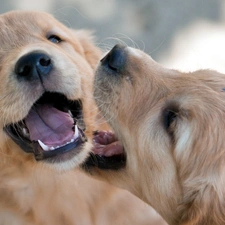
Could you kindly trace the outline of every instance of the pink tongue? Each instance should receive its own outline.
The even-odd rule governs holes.
[[[109,131],[99,131],[94,135],[93,142],[93,146],[92,150],[95,154],[108,157],[118,155],[124,154],[123,146],[121,144],[117,139],[115,136],[115,134]]]
[[[29,131],[30,137],[30,139],[36,141],[40,140],[45,144],[49,146],[54,146],[52,147],[60,146],[65,144],[73,138],[74,132],[73,130],[74,122],[69,113],[63,112],[57,109],[50,105],[45,104],[47,105],[39,105],[34,109],[32,108],[25,120],[26,125]]]

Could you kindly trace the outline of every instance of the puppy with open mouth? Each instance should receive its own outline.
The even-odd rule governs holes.
[[[26,11],[14,11],[0,15],[0,127],[0,224],[5,225],[13,224],[18,225],[30,224],[35,225],[45,224],[49,225],[112,224],[148,224],[151,218],[151,210],[141,201],[129,193],[89,177],[79,170],[79,165],[85,160],[92,145],[90,141],[92,134],[98,127],[96,121],[97,111],[93,101],[92,92],[92,85],[95,66],[101,55],[101,51],[92,43],[90,35],[86,32],[69,29],[48,14],[42,12]]]
[[[13,12],[2,16],[0,21],[2,29],[0,34],[1,38],[1,50],[2,54],[1,59],[1,75],[2,80],[1,85],[2,95],[0,105],[1,115],[1,124],[5,132],[25,152],[33,153],[35,159],[49,162],[53,165],[59,168],[73,166],[83,161],[86,156],[89,146],[86,138],[85,129],[90,132],[92,128],[85,125],[94,126],[94,123],[84,123],[87,118],[91,118],[91,113],[94,110],[90,92],[93,66],[87,61],[95,56],[86,56],[87,53],[78,37],[83,34],[73,32],[43,13],[27,13]],[[91,45],[87,47],[91,54],[96,54],[97,59],[100,52]]]
[[[140,50],[120,45],[116,45],[101,61],[98,66],[94,83],[94,95],[100,110],[112,127],[115,133],[100,130],[94,139],[97,144],[93,149],[93,153],[99,156],[95,157],[101,162],[93,165],[102,168],[108,168],[112,170],[104,170],[97,168],[89,168],[91,173],[109,182],[128,189],[154,207],[169,224],[212,225],[225,224],[225,193],[224,189],[225,173],[224,153],[225,147],[224,135],[225,125],[224,119],[225,115],[225,75],[211,70],[203,70],[187,73],[165,68],[157,63],[149,56]],[[105,165],[102,157],[108,157]],[[112,156],[114,160],[113,164],[109,166]],[[116,158],[120,160],[115,163]]]

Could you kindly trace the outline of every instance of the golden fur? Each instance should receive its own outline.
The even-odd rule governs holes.
[[[82,99],[84,118],[86,125],[85,137],[91,138],[92,132],[98,128],[95,122],[96,111],[92,100],[91,91],[93,76],[93,70],[101,54],[100,50],[93,45],[90,36],[86,32],[70,30],[48,14],[40,12],[14,11],[0,16],[0,106],[0,210],[0,225],[24,225],[28,224],[37,225],[45,224],[50,225],[94,224],[98,225],[115,224],[148,224],[153,215],[151,209],[130,193],[111,186],[88,177],[78,169],[78,165],[85,159],[91,146],[90,141],[84,143],[83,148],[79,153],[67,161],[51,163],[43,160],[36,161],[32,153],[26,153],[11,139],[2,128],[9,124],[14,124],[26,117],[32,106],[45,91],[62,93],[70,99]],[[15,73],[15,65],[21,57],[35,50],[49,55],[54,62],[54,70],[40,80],[31,80],[21,77]],[[53,43],[47,38],[52,35],[58,36],[64,41],[57,43],[57,38],[53,37]],[[21,72],[20,76],[25,75]]]
[[[214,71],[207,70],[185,73],[165,68],[154,61],[150,56],[139,50],[122,46],[116,46],[102,61],[99,65],[95,81],[95,98],[100,109],[114,130],[125,149],[127,159],[125,168],[114,172],[98,171],[97,175],[103,179],[130,190],[155,208],[169,224],[196,225],[217,225],[225,224],[225,140],[224,136],[225,124],[225,75]],[[117,56],[117,59],[113,58],[113,54]]]

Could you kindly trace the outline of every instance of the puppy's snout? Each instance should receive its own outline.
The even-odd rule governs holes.
[[[106,66],[113,71],[118,72],[122,72],[125,66],[127,56],[126,55],[126,51],[125,49],[126,47],[122,45],[115,45],[109,53],[101,60],[102,66]]]
[[[32,52],[21,57],[17,62],[15,66],[15,72],[19,77],[23,77],[24,79],[29,80],[40,78],[49,74],[52,68],[52,64],[51,60],[49,56],[43,53],[36,52]]]

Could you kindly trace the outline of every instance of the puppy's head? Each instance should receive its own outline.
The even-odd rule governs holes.
[[[100,55],[100,51],[95,48],[87,34],[81,31],[74,31],[66,27],[51,16],[45,13],[39,12],[13,11],[0,16],[0,80],[0,112],[1,142],[0,147],[2,155],[15,156],[20,161],[26,160],[32,162],[36,161],[49,162],[49,164],[61,165],[58,167],[69,168],[77,164],[84,160],[90,147],[87,141],[87,136],[89,136],[94,128],[94,115],[95,110],[91,99],[91,84],[93,77],[93,69]]]
[[[164,68],[158,64],[149,56],[139,50],[117,45],[102,59],[98,67],[95,82],[94,95],[99,108],[112,127],[124,147],[126,158],[126,166],[135,181],[134,185],[139,186],[140,194],[150,203],[170,222],[174,222],[177,218],[175,212],[185,221],[191,218],[197,221],[204,221],[203,216],[207,216],[213,208],[218,213],[217,204],[211,204],[212,200],[217,201],[224,198],[223,181],[219,178],[224,175],[224,153],[225,147],[224,134],[225,124],[224,120],[225,112],[225,76],[213,71],[199,71],[192,73],[184,73]]]

